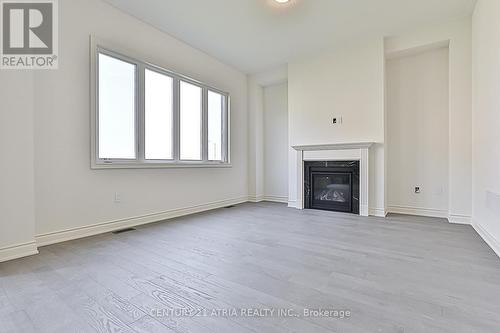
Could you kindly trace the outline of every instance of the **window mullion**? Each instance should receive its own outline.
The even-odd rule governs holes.
[[[138,154],[137,158],[140,163],[145,163],[145,67],[142,63],[137,65],[138,75],[137,83],[138,99],[137,108],[136,112],[138,140],[137,144]]]
[[[201,126],[202,133],[201,137],[202,153],[202,160],[205,162],[209,161],[208,160],[208,89],[203,87],[202,92],[202,127]]]
[[[92,146],[92,168],[98,168],[102,165],[107,164],[112,168],[111,164],[133,168],[137,166],[158,167],[180,165],[215,165],[217,161],[209,161],[209,154],[209,124],[209,105],[210,91],[216,92],[224,96],[222,122],[222,146],[221,163],[229,163],[229,98],[228,94],[197,81],[134,58],[129,57],[108,49],[95,45],[95,53],[91,62],[92,69],[94,73],[92,91],[92,131],[93,135]],[[158,128],[152,117],[161,117],[157,115],[160,102],[154,102],[159,99],[166,105],[166,98],[152,88],[151,93],[153,97],[149,97],[149,91],[145,84],[150,82],[148,69],[173,79],[167,84],[172,86],[172,160],[165,159],[166,154],[158,155],[162,152],[166,152],[166,147],[158,148],[158,140],[167,140],[167,133]],[[109,73],[113,70],[118,71],[114,77],[124,77],[119,83],[112,84],[112,80],[104,81],[109,89],[104,91],[108,98],[106,106],[111,105],[111,111],[121,106],[121,99],[128,104],[121,114],[114,115],[121,126],[118,130],[114,129],[112,120],[105,118],[110,124],[106,133],[108,137],[115,131],[125,138],[118,143],[112,140],[105,141],[105,136],[100,137],[100,118],[99,102],[101,90],[99,86],[100,82],[100,53],[102,58],[109,59]],[[185,160],[181,160],[181,96],[181,86],[184,92],[183,82],[187,82],[185,107],[187,113],[185,118],[186,142],[186,155]],[[100,154],[101,143],[110,145],[114,142],[118,146],[109,148],[113,152]],[[146,145],[146,137],[151,140],[151,149],[157,151],[158,158],[149,155],[150,144]],[[125,85],[122,89],[124,97],[111,93],[121,87],[123,81]],[[161,84],[151,80],[151,87],[158,87],[162,84],[167,85],[165,77]],[[199,152],[194,150],[199,135]],[[195,112],[195,104],[200,103],[200,110]],[[132,72],[132,68],[126,64],[135,65],[135,73]],[[151,119],[151,133],[145,133],[149,128]],[[108,102],[112,98],[116,99],[117,103]],[[148,155],[149,160],[146,160],[146,147]],[[195,93],[194,87],[200,88]]]
[[[175,162],[180,162],[180,81],[178,77],[174,77],[173,86],[173,158]]]
[[[222,136],[223,134],[222,141],[222,163],[229,163],[229,148],[230,150],[229,144],[230,128],[229,124],[230,120],[230,100],[229,96],[225,96],[223,100],[223,113],[222,117],[223,121],[222,128]]]

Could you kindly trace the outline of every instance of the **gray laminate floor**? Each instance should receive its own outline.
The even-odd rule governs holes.
[[[41,248],[40,255],[0,264],[0,332],[320,332],[500,332],[500,261],[470,226],[449,225],[444,220],[394,215],[386,219],[361,217],[320,211],[298,211],[279,204],[246,204],[142,227],[135,231],[117,235],[107,234]],[[303,311],[320,308],[332,311],[309,315]]]

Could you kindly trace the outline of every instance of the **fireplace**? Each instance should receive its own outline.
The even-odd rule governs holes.
[[[360,165],[359,161],[304,161],[304,208],[326,210],[359,214],[360,171]]]

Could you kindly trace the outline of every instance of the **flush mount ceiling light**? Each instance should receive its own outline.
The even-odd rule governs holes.
[[[290,0],[273,0],[276,2],[280,4],[284,4],[290,2]]]

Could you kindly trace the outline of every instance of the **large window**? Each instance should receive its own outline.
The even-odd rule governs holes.
[[[98,128],[99,148],[99,158],[104,159],[136,159],[136,140],[135,121],[136,89],[135,85],[137,72],[136,65],[114,58],[104,54],[99,54],[99,106]]]
[[[173,160],[173,78],[164,74],[149,69],[145,69],[145,119],[144,123],[145,127],[145,160]]]
[[[187,82],[181,81],[180,84],[180,156],[181,160],[201,160],[202,158],[201,148],[202,110],[202,88]]]
[[[224,132],[223,116],[224,110],[224,96],[219,93],[214,92],[209,90],[208,93],[208,160],[213,161],[218,161],[222,160],[222,155],[223,137],[222,133]]]
[[[94,87],[93,138],[93,166],[99,168],[119,167],[224,166],[229,164],[228,139],[229,98],[228,94],[176,73],[95,45],[95,57],[93,61]]]

